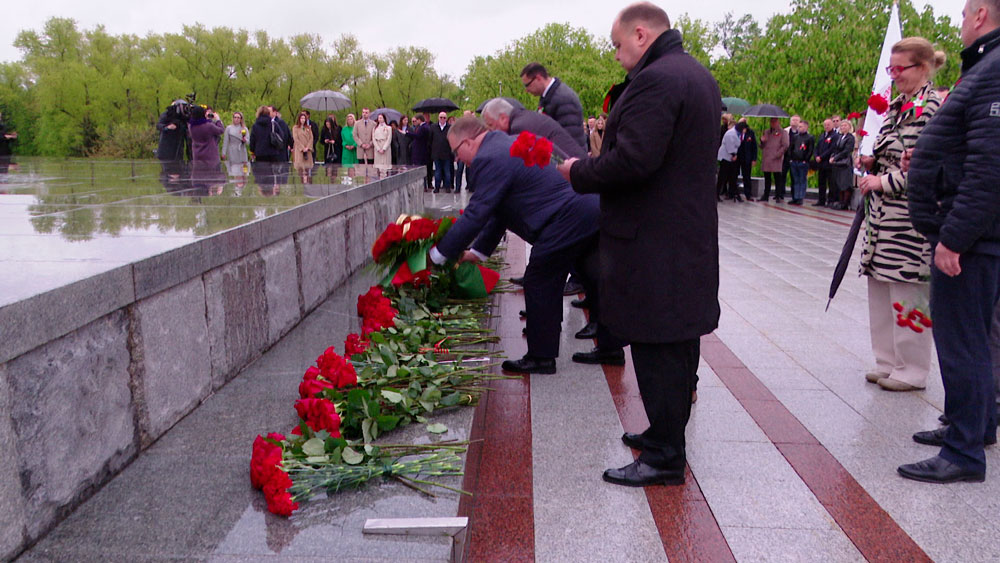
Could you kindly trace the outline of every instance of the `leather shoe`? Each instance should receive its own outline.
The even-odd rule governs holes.
[[[577,352],[572,355],[572,361],[584,364],[596,364],[621,366],[625,365],[625,358],[623,349],[619,348],[608,350],[602,350],[596,347],[589,352]]]
[[[537,358],[526,355],[518,360],[506,360],[501,365],[502,369],[509,372],[520,373],[551,374],[556,373],[556,363],[554,358]]]
[[[575,333],[575,339],[592,339],[597,337],[598,330],[598,326],[596,322],[588,322],[582,329]]]
[[[519,310],[519,317],[524,318],[528,317],[527,316],[526,310]]]
[[[641,433],[631,433],[627,432],[622,435],[622,442],[627,446],[634,449],[642,450],[644,446],[643,438]]]
[[[603,477],[604,481],[615,484],[633,487],[643,487],[656,484],[675,485],[683,484],[685,479],[684,469],[657,469],[639,460],[618,469],[609,469],[604,472]]]
[[[914,433],[912,437],[915,442],[922,444],[940,447],[944,445],[945,437],[947,430],[946,426],[934,430],[918,432]],[[984,440],[984,446],[989,446],[997,443],[996,435],[992,437]]]
[[[570,303],[572,307],[584,309],[590,308],[590,303],[586,297],[581,299],[573,299]]]
[[[584,288],[582,284],[578,282],[574,281],[567,281],[564,286],[563,295],[565,296],[576,295],[583,292]]]
[[[938,417],[939,422],[943,425],[948,426],[946,425],[950,425],[950,419],[944,414],[943,414]]]
[[[516,285],[523,286],[524,284],[524,277],[522,276],[520,277],[514,277],[510,278],[510,282]]]
[[[900,475],[905,478],[923,482],[936,483],[948,483],[964,481],[973,482],[983,482],[985,478],[985,472],[980,472],[964,469],[957,465],[953,464],[938,455],[919,462],[899,466],[897,470]]]

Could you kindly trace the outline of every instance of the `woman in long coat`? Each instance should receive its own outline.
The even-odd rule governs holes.
[[[789,146],[789,136],[787,131],[781,128],[779,118],[770,118],[770,129],[761,132],[760,141],[762,156],[761,165],[764,181],[764,191],[759,201],[766,202],[770,196],[772,180],[776,187],[775,201],[783,201],[785,190],[785,175],[783,171],[784,156]]]
[[[241,112],[234,112],[231,125],[226,127],[223,136],[222,158],[226,160],[229,166],[242,164],[249,161],[247,153],[248,131]]]
[[[224,131],[224,127],[216,114],[209,109],[196,105],[192,110],[191,117],[188,127],[188,134],[191,140],[192,150],[192,161],[218,166],[220,162],[219,141]]]
[[[324,148],[324,154],[323,161],[327,164],[339,164],[342,145],[341,128],[337,123],[335,116],[329,115],[325,121],[323,127],[320,131],[320,140]]]
[[[346,117],[345,125],[341,130],[342,145],[341,164],[347,166],[354,166],[357,162],[356,143],[354,140],[353,131],[355,123],[355,116],[349,113]]]
[[[375,154],[374,163],[376,167],[388,168],[392,166],[391,150],[392,130],[386,123],[384,114],[379,114],[377,118],[377,124],[372,134],[372,139]]]
[[[890,104],[874,145],[874,157],[863,157],[861,164],[871,172],[858,182],[862,195],[867,196],[865,201],[867,218],[860,270],[868,279],[870,327],[875,366],[866,376],[866,380],[890,391],[906,391],[924,388],[931,363],[932,337],[930,329],[918,333],[907,327],[898,326],[893,303],[900,303],[906,308],[928,307],[931,248],[927,240],[913,228],[908,209],[906,175],[899,166],[904,151],[913,148],[920,132],[942,103],[930,80],[933,71],[944,63],[944,54],[936,52],[926,39],[915,37],[904,39],[893,46],[889,69],[899,95]]]
[[[310,168],[313,164],[313,137],[311,129],[308,124],[308,115],[304,112],[300,112],[297,116],[295,124],[292,129],[293,145],[293,163],[296,168],[303,169]]]

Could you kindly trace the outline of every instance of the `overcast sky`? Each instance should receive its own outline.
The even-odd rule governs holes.
[[[22,0],[5,1],[0,20],[0,62],[21,59],[21,52],[12,45],[18,32],[24,29],[40,30],[47,19],[56,16],[75,19],[80,29],[90,29],[102,23],[110,34],[179,33],[183,25],[199,22],[209,28],[220,26],[253,30],[264,28],[273,36],[287,37],[300,33],[320,34],[328,45],[344,33],[355,34],[365,51],[384,52],[396,46],[420,46],[429,49],[436,57],[435,69],[458,80],[474,56],[491,54],[548,23],[557,22],[585,28],[599,36],[607,37],[612,19],[627,2],[610,2],[606,0],[506,0],[490,3],[471,0],[382,0],[350,2],[319,0],[302,5],[258,0],[200,0],[195,3],[140,0],[41,0],[41,4]],[[697,2],[672,0],[659,3],[672,19],[685,12],[691,17],[714,23],[721,20],[726,12],[732,11],[737,17],[749,11],[762,26],[775,13],[789,11],[787,0],[758,0],[751,2],[704,0]],[[959,25],[965,0],[934,0],[935,14],[951,16],[953,24]],[[929,2],[914,0],[919,7]]]

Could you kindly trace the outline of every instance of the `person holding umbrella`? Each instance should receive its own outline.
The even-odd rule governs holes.
[[[860,157],[860,164],[870,172],[858,181],[861,192],[867,199],[867,221],[860,267],[861,273],[868,277],[870,328],[875,367],[866,374],[866,380],[890,391],[910,391],[924,388],[931,363],[932,330],[918,333],[905,326],[898,326],[893,303],[902,303],[906,307],[925,307],[929,300],[929,287],[931,248],[925,237],[914,229],[908,208],[907,174],[900,169],[903,152],[913,148],[920,133],[939,108],[941,101],[930,80],[934,71],[944,63],[944,53],[936,52],[926,38],[912,37],[897,42],[892,48],[888,72],[899,94],[890,104],[874,145],[874,155]]]

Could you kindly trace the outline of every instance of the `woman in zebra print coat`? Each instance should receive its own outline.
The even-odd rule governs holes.
[[[931,362],[932,337],[929,328],[921,333],[897,325],[893,303],[900,302],[907,308],[918,307],[928,310],[931,249],[926,239],[913,229],[907,206],[906,174],[901,171],[900,163],[903,152],[914,147],[918,134],[940,106],[941,100],[930,81],[933,72],[944,63],[944,54],[936,51],[926,39],[915,37],[904,39],[893,46],[888,70],[899,94],[890,104],[874,146],[874,158],[863,159],[862,165],[869,165],[871,173],[860,180],[859,186],[865,198],[867,217],[860,271],[868,277],[869,306],[872,347],[876,362],[875,368],[865,376],[867,380],[891,392],[924,389]]]

